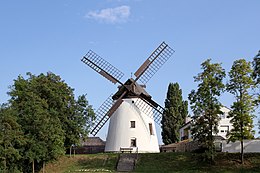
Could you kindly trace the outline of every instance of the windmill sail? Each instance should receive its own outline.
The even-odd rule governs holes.
[[[112,97],[113,95],[111,94],[99,108],[96,112],[96,122],[97,122],[93,127],[93,129],[91,129],[91,133],[94,137],[105,124],[112,115],[122,103],[123,102],[122,98],[125,96],[126,92],[124,92],[119,99],[115,102],[113,101]]]
[[[113,105],[113,100],[112,98],[113,94],[111,94],[98,109],[95,113],[96,117],[95,123],[90,130],[90,133],[94,136],[95,136],[108,120],[109,118],[109,116],[107,116],[107,113],[109,110]]]
[[[124,74],[119,70],[115,67],[110,64],[110,63],[103,59],[98,55],[94,52],[90,50],[81,60],[83,62],[93,69],[94,70],[110,81],[115,84],[118,83],[122,84],[120,81]]]
[[[146,84],[150,79],[160,68],[171,56],[174,52],[174,50],[168,46],[164,41],[148,58],[140,67],[134,74],[136,77],[135,81],[140,81],[144,84]]]
[[[156,107],[154,103],[152,104],[150,103],[146,100],[141,97],[139,98],[134,102],[135,106],[145,114],[151,118],[153,118],[155,122],[156,122],[159,126],[161,122],[161,118],[164,111],[164,109],[165,108],[161,107],[158,103]],[[152,107],[153,109],[150,108]],[[154,102],[153,100],[152,102]]]
[[[117,93],[109,96],[96,112],[96,118],[95,123],[92,127],[90,132],[94,137],[105,124],[113,114],[117,115],[116,111],[120,106],[123,102],[123,99],[139,98],[133,102],[138,109],[151,118],[158,124],[160,125],[161,118],[164,110],[161,106],[152,100],[150,95],[140,86],[138,85],[137,81],[141,81],[145,85],[150,79],[160,68],[171,56],[174,52],[174,50],[168,46],[164,41],[148,58],[140,67],[135,73],[136,78],[127,80],[125,84],[120,81],[124,74],[120,71],[91,50],[80,60],[104,77],[110,81],[115,84],[117,83],[121,84]],[[128,112],[125,113],[128,114]]]

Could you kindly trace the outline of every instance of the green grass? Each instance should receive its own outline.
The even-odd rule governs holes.
[[[187,173],[229,173],[246,173],[251,172],[255,173],[260,172],[260,154],[245,154],[245,164],[242,166],[239,162],[239,154],[235,154],[219,153],[216,157],[216,163],[212,165],[206,163],[201,160],[201,154],[189,153],[164,153],[152,154],[147,153],[145,154],[139,154],[135,172],[160,173],[182,172]],[[57,161],[50,163],[46,166],[46,173],[63,173],[86,172],[117,172],[115,167],[118,159],[118,154],[94,154],[92,155],[77,155],[74,157],[70,158],[67,156],[62,157]]]
[[[93,154],[89,155],[77,155],[70,158],[69,156],[64,156],[59,159],[60,160],[47,164],[45,172],[48,173],[64,173],[85,172],[115,172],[115,168],[118,158],[118,154]]]
[[[189,153],[162,153],[158,154],[141,154],[139,159],[137,165],[135,172],[151,172],[166,173],[174,172],[197,173],[222,173],[253,172],[260,172],[260,154],[245,154],[245,164],[242,166],[239,162],[239,154],[234,154],[218,153],[215,159],[216,161],[214,165],[208,164],[202,161],[201,154]]]

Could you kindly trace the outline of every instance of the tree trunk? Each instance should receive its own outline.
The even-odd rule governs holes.
[[[240,122],[240,126],[241,140],[240,139],[241,147],[241,157],[240,155],[241,159],[241,164],[244,164],[244,147],[243,143],[244,145],[243,141],[244,137],[243,132],[243,124],[244,123]]]
[[[212,118],[211,113],[210,111],[209,117],[210,123],[209,121],[210,127],[210,164],[213,164],[214,160],[214,144],[213,133],[213,129]]]
[[[35,173],[34,166],[34,159],[32,162],[32,173]]]
[[[8,172],[7,171],[6,169],[7,167],[6,162],[6,158],[4,158],[4,173]]]
[[[70,158],[71,156],[72,150],[72,146],[70,146]]]
[[[42,173],[45,173],[45,161],[43,161],[43,164]]]
[[[243,138],[241,141],[241,164],[244,164],[244,151]]]

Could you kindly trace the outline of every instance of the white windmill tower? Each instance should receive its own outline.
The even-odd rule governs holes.
[[[150,79],[171,56],[174,52],[174,50],[168,46],[164,41],[148,58],[134,74],[136,78],[135,79],[131,78],[124,83],[119,80],[123,77],[123,73],[106,61],[92,51],[91,50],[80,60],[109,80],[114,84],[118,83],[120,84],[119,89],[116,93],[110,96],[100,107],[96,112],[96,121],[91,130],[91,133],[94,137],[109,119],[110,119],[107,138],[106,141],[105,152],[117,152],[124,148],[129,148],[134,150],[138,150],[138,152],[159,152],[159,147],[155,127],[155,122],[160,124],[160,119],[163,112],[163,108],[153,100],[151,96],[145,91],[145,85]],[[143,85],[138,84],[139,80]]]

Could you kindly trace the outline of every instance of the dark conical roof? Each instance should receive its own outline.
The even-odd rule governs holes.
[[[117,100],[123,93],[123,92],[127,91],[127,93],[124,98],[135,98],[139,96],[141,96],[147,99],[151,99],[151,96],[145,91],[144,87],[134,81],[135,80],[131,78],[127,80],[123,86],[120,86],[118,91],[114,94],[112,98],[115,100]]]

